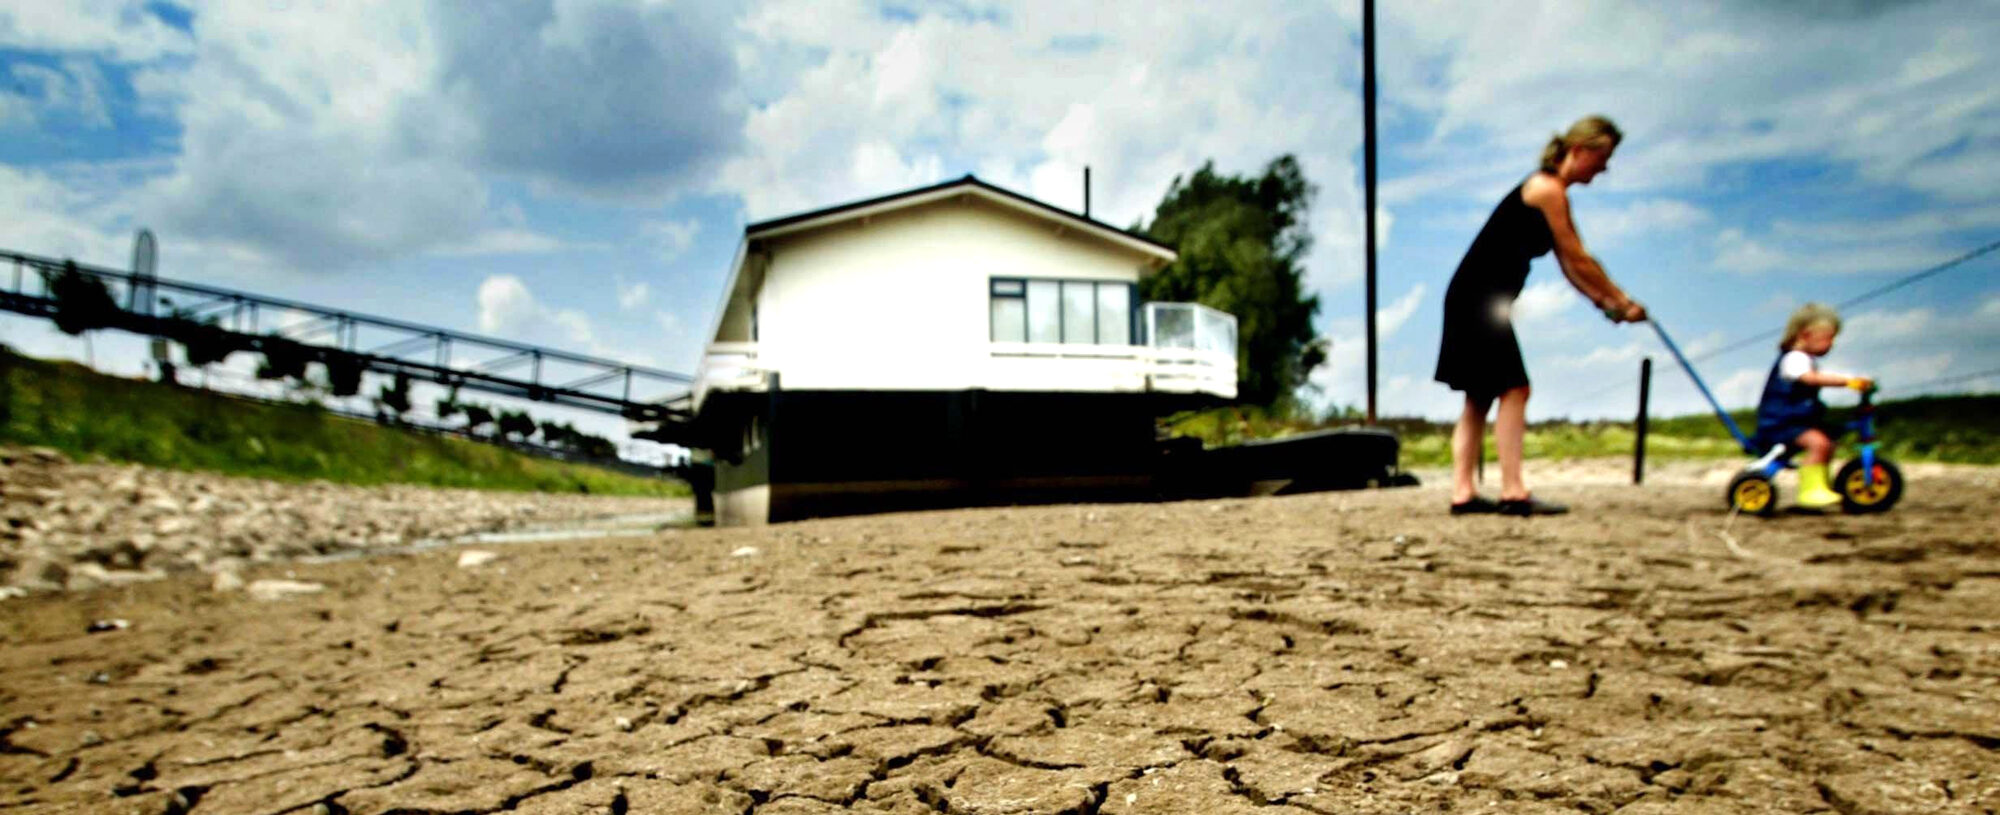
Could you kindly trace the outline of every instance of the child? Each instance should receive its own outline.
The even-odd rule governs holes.
[[[1840,503],[1840,495],[1829,488],[1828,467],[1834,445],[1833,436],[1822,426],[1826,408],[1817,395],[1820,387],[1848,387],[1862,392],[1874,386],[1870,378],[1817,371],[1815,359],[1829,352],[1842,323],[1833,308],[1813,302],[1798,308],[1789,319],[1779,345],[1782,353],[1768,379],[1759,403],[1755,444],[1766,450],[1783,443],[1792,451],[1805,450],[1806,462],[1800,465],[1798,506],[1819,510]]]

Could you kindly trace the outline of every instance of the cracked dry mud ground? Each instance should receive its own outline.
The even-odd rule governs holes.
[[[508,547],[489,565],[463,570],[451,550],[288,568],[329,591],[268,603],[181,580],[0,604],[0,812],[270,813],[701,812],[797,815],[843,811],[903,813],[1994,812],[2000,804],[2000,491],[1993,469],[1962,468],[1913,478],[1903,505],[1885,516],[1734,519],[1729,549],[1715,486],[1575,486],[1557,493],[1580,509],[1560,519],[1447,518],[1439,488],[1192,503],[971,510],[819,521],[748,530],[691,530],[652,538]],[[87,635],[91,619],[129,618],[131,628]]]

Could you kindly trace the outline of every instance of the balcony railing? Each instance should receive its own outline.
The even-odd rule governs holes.
[[[692,403],[698,409],[708,392],[714,390],[756,390],[765,387],[769,370],[759,364],[759,344],[755,342],[712,342],[697,371],[694,385],[691,390]]]

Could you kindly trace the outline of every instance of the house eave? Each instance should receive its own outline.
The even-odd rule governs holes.
[[[937,185],[752,224],[745,228],[745,240],[768,239],[876,216],[889,212],[947,200],[960,195],[975,195],[983,200],[1098,237],[1121,247],[1147,256],[1158,265],[1171,264],[1177,257],[1175,250],[1163,244],[1092,219],[986,183],[970,175]]]

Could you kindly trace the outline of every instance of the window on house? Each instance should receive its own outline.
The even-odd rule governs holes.
[[[1128,345],[1134,343],[1134,286],[1124,282],[1002,278],[993,278],[990,290],[990,336],[994,342],[1018,342]]]
[[[1060,307],[1060,282],[1052,280],[1027,280],[1028,341],[1038,343],[1056,343],[1062,340],[1062,325]]]
[[[1027,336],[1025,283],[1020,280],[996,279],[992,281],[990,302],[991,340],[995,342],[1025,342]]]
[[[1096,341],[1100,344],[1124,345],[1135,343],[1132,331],[1132,287],[1127,284],[1114,283],[1110,284],[1100,283],[1095,288],[1096,322]]]

